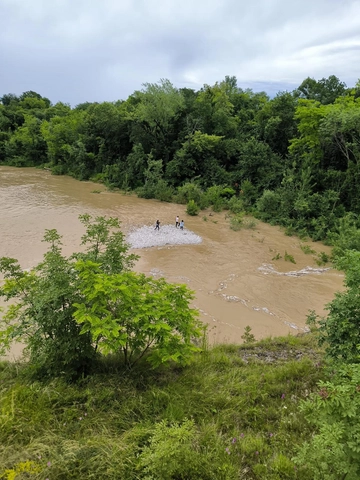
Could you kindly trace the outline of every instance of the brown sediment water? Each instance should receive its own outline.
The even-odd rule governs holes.
[[[84,230],[78,219],[79,214],[86,213],[119,217],[125,233],[136,227],[155,224],[156,219],[160,219],[161,225],[174,224],[177,215],[185,220],[185,228],[202,237],[202,243],[197,245],[168,245],[135,250],[141,257],[134,270],[163,277],[172,282],[185,283],[195,292],[194,305],[199,309],[201,320],[208,325],[210,342],[240,342],[246,325],[250,325],[257,340],[270,335],[276,336],[304,331],[306,318],[310,309],[322,315],[326,303],[332,300],[335,292],[343,288],[343,274],[333,269],[319,269],[313,255],[307,255],[299,248],[302,243],[298,238],[284,235],[280,228],[258,222],[254,230],[231,231],[226,212],[217,213],[201,212],[196,218],[186,215],[185,206],[137,198],[136,196],[107,191],[103,186],[89,182],[81,182],[67,176],[53,176],[48,171],[26,168],[0,167],[0,257],[7,256],[17,258],[23,268],[31,268],[41,260],[47,246],[42,241],[45,230],[55,228],[63,235],[64,253],[69,254],[79,249],[79,241]],[[316,251],[330,253],[330,248],[318,243],[304,242]],[[296,264],[284,260],[285,251],[294,257]],[[21,346],[15,346],[10,355],[17,355],[21,350]],[[274,260],[278,253],[282,258]]]

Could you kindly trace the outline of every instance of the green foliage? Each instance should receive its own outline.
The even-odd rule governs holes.
[[[125,236],[121,230],[121,223],[117,218],[111,217],[107,218],[103,217],[93,217],[87,213],[79,216],[80,222],[85,226],[86,230],[85,234],[81,237],[81,245],[86,246],[85,253],[74,253],[71,258],[78,260],[89,260],[99,264],[103,272],[108,274],[131,270],[130,269],[134,266],[135,262],[139,258],[137,255],[128,253],[130,246],[126,243]]]
[[[110,189],[134,190],[142,197],[187,204],[191,199],[202,209],[211,206],[216,213],[228,208],[234,215],[246,211],[265,221],[283,226],[296,235],[335,244],[335,256],[348,245],[360,250],[357,230],[359,226],[360,196],[357,179],[360,174],[360,98],[358,85],[349,89],[335,75],[318,80],[308,78],[293,92],[279,92],[272,100],[263,92],[256,93],[238,88],[236,77],[229,77],[212,85],[205,85],[197,92],[188,88],[178,89],[165,78],[156,83],[146,83],[140,91],[136,91],[125,101],[80,104],[74,108],[60,102],[52,106],[49,99],[31,91],[19,95],[5,94],[0,102],[0,162],[16,166],[47,165],[55,175],[68,174],[82,180],[94,179],[103,183]]]
[[[245,213],[243,212],[236,215],[235,215],[230,218],[230,228],[235,231],[238,231],[242,229],[254,229],[257,225],[256,221],[252,218],[244,217]]]
[[[230,228],[235,231],[238,231],[242,229],[243,228],[244,216],[244,212],[243,212],[235,215],[230,218]]]
[[[49,244],[49,248],[42,262],[29,272],[23,271],[16,260],[4,257],[0,259],[0,271],[6,280],[0,290],[0,296],[7,300],[17,300],[10,305],[1,322],[0,338],[2,350],[8,348],[13,341],[23,342],[30,357],[30,365],[37,374],[46,376],[63,375],[74,377],[88,373],[95,359],[96,348],[89,333],[80,334],[82,327],[74,320],[75,304],[82,302],[83,294],[80,289],[79,277],[75,268],[75,261],[80,259],[98,262],[100,270],[106,274],[117,273],[129,269],[138,257],[128,253],[128,245],[126,244],[117,219],[100,217],[92,219],[90,215],[83,215],[79,217],[86,229],[81,243],[87,247],[85,253],[78,253],[68,258],[62,255],[61,237],[56,230],[47,230],[43,240]]]
[[[186,211],[188,215],[194,216],[198,215],[198,214],[200,210],[199,206],[196,204],[194,200],[190,200],[187,204]]]
[[[157,199],[164,202],[172,202],[174,193],[174,189],[164,180],[160,180],[157,184],[156,186],[154,195],[156,199]]]
[[[170,480],[176,478],[199,478],[211,480],[236,478],[236,470],[231,464],[224,453],[220,456],[216,450],[217,439],[215,435],[208,435],[208,444],[206,450],[202,444],[201,434],[197,431],[194,420],[185,419],[182,424],[174,424],[168,425],[166,421],[161,422],[155,426],[154,432],[150,440],[150,444],[144,448],[139,458],[139,463],[143,470],[146,479],[157,479]],[[211,439],[215,443],[211,446]]]
[[[330,104],[334,102],[340,96],[344,95],[346,88],[346,84],[338,79],[335,75],[332,75],[327,78],[323,78],[317,82],[314,78],[307,77],[301,84],[295,92],[295,94],[302,98],[317,100],[323,104]]]
[[[305,442],[311,441],[316,428],[305,421],[304,414],[299,409],[299,403],[315,389],[318,381],[324,378],[324,372],[316,364],[322,359],[310,335],[268,339],[252,345],[220,345],[193,356],[191,364],[184,367],[174,364],[168,368],[150,369],[147,362],[139,361],[136,369],[127,372],[119,363],[117,358],[107,357],[102,359],[93,375],[74,383],[67,383],[60,379],[53,379],[49,384],[30,380],[25,376],[24,365],[0,362],[1,395],[0,400],[0,477],[7,470],[16,470],[22,462],[33,461],[38,469],[37,478],[105,478],[109,480],[155,478],[170,478],[235,480],[244,477],[254,479],[274,480],[280,478],[307,480],[312,477],[300,467],[291,469],[291,459]]]
[[[269,190],[265,190],[262,195],[257,202],[256,206],[257,210],[260,214],[261,218],[265,220],[270,221],[277,218],[280,210],[281,200],[280,194]]]
[[[194,297],[185,285],[168,284],[163,278],[158,280],[131,272],[121,273],[104,273],[96,263],[79,261],[74,267],[79,274],[79,287],[83,298],[81,303],[75,303],[74,318],[81,327],[81,334],[91,335],[92,341],[99,348],[100,352],[116,354],[122,352],[126,367],[132,368],[145,354],[153,367],[171,361],[185,364],[197,349],[192,341],[201,336],[200,324],[196,320],[197,312],[189,307],[189,303]]]
[[[317,257],[316,262],[319,266],[326,265],[329,261],[329,255],[322,251],[323,252],[318,253]]]
[[[231,213],[238,214],[244,211],[244,205],[242,200],[234,196],[234,197],[231,198],[228,203],[228,207]]]
[[[197,184],[190,182],[192,183],[185,183],[182,187],[178,187],[177,192],[175,196],[175,202],[182,204],[187,204],[189,201],[193,200],[195,203],[200,204],[204,195],[202,190]]]
[[[303,252],[303,253],[308,254],[315,254],[316,252],[316,251],[312,249],[309,245],[301,244],[300,247]]]
[[[335,228],[328,237],[328,242],[334,246],[333,251],[333,255],[335,259],[341,258],[345,254],[347,250],[353,250],[360,251],[360,232],[358,220],[356,216],[352,214],[349,214],[338,220]]]
[[[247,344],[255,342],[255,337],[251,332],[252,330],[250,326],[246,326],[244,330],[244,334],[241,337],[245,344]]]
[[[287,251],[285,251],[284,258],[285,261],[288,261],[294,264],[296,264],[296,262],[293,256],[292,255],[287,253]]]
[[[346,291],[335,293],[335,298],[325,307],[328,311],[327,316],[319,321],[319,336],[320,344],[325,344],[327,353],[330,358],[350,363],[358,362],[360,358],[359,350],[360,342],[359,317],[360,299],[358,292],[360,281],[360,252],[349,250],[337,263],[337,267],[345,270],[345,281]]]
[[[144,172],[145,183],[143,187],[139,188],[137,191],[139,197],[144,198],[155,198],[161,195],[166,192],[167,184],[162,178],[162,174],[163,164],[162,160],[154,160],[152,154],[150,154],[148,159],[147,168]]]
[[[317,432],[310,441],[306,442],[300,449],[294,460],[307,474],[309,478],[316,480],[336,480],[340,479],[357,480],[360,475],[360,433],[358,419],[360,412],[360,398],[359,394],[360,374],[360,365],[355,365],[341,366],[335,377],[330,381],[322,381],[318,383],[319,391],[312,395],[310,399],[301,403],[300,408],[310,423],[316,426]]]
[[[282,257],[279,252],[272,258],[272,261],[281,259]]]

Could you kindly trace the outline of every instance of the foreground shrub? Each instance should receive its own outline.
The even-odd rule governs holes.
[[[327,305],[328,315],[319,321],[319,338],[320,344],[325,344],[327,353],[332,359],[344,361],[350,363],[359,362],[360,358],[359,346],[360,342],[359,316],[360,306],[359,286],[360,282],[360,252],[356,251],[347,251],[337,262],[338,268],[345,270],[345,282],[346,290],[342,292],[337,292],[334,299]]]
[[[168,284],[164,279],[156,279],[131,272],[116,274],[106,274],[101,271],[101,266],[95,263],[79,261],[75,267],[79,274],[79,286],[84,301],[75,304],[74,317],[80,326],[82,334],[91,335],[92,341],[102,352],[115,354],[122,352],[126,367],[132,367],[146,354],[149,362],[155,367],[170,361],[185,364],[193,353],[198,350],[191,341],[201,336],[200,324],[196,319],[197,312],[188,305],[194,297],[185,285]]]
[[[94,220],[87,214],[80,218],[86,229],[81,243],[88,246],[85,252],[77,253],[68,258],[63,256],[61,250],[61,238],[55,230],[46,231],[45,241],[50,242],[50,248],[41,263],[30,272],[22,271],[16,260],[8,258],[0,258],[0,272],[4,273],[5,281],[0,293],[6,300],[16,299],[17,303],[10,306],[2,322],[0,337],[3,351],[14,340],[23,342],[30,355],[30,365],[38,374],[51,376],[64,375],[73,378],[89,372],[97,355],[101,353],[122,354],[126,367],[131,367],[146,354],[149,361],[154,367],[166,362],[186,363],[193,352],[197,350],[192,341],[202,335],[196,311],[188,306],[194,295],[183,285],[168,284],[163,278],[158,280],[128,271],[138,257],[128,253],[129,246],[125,241],[117,219],[99,217]]]
[[[4,257],[0,259],[0,270],[6,280],[0,290],[0,296],[7,300],[17,300],[9,308],[1,321],[0,346],[2,353],[15,341],[25,343],[25,351],[29,353],[31,366],[40,375],[63,375],[75,377],[89,372],[96,355],[96,347],[93,343],[91,333],[82,332],[82,326],[74,319],[75,303],[82,303],[83,297],[80,287],[80,280],[74,264],[80,259],[97,262],[102,273],[110,274],[130,270],[138,256],[128,253],[129,248],[122,233],[118,219],[100,217],[93,219],[88,215],[81,215],[80,220],[87,230],[82,238],[82,245],[88,246],[86,251],[65,258],[62,253],[61,237],[56,230],[47,230],[43,240],[51,245],[42,262],[29,272],[22,270],[17,260]]]
[[[140,464],[147,476],[144,478],[158,480],[156,479],[171,480],[176,478],[183,479],[191,479],[200,478],[204,480],[228,480],[237,478],[236,470],[231,464],[224,447],[221,455],[216,449],[217,440],[216,435],[208,436],[206,446],[201,446],[201,436],[197,429],[193,420],[185,419],[182,424],[174,424],[168,425],[165,420],[156,425],[149,445],[144,448],[140,456]]]
[[[360,377],[360,365],[354,365],[342,366],[333,381],[319,382],[319,391],[308,400],[301,403],[300,409],[305,415],[309,422],[317,427],[318,432],[310,441],[305,443],[294,460],[298,465],[302,466],[312,480],[358,480],[360,476],[360,432],[358,419],[360,414],[360,397],[359,393]]]

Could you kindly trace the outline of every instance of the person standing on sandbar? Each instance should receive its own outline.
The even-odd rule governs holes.
[[[159,230],[160,225],[160,221],[158,219],[156,222],[155,230]]]
[[[176,216],[176,220],[175,224],[176,228],[180,225],[179,218],[179,216]]]

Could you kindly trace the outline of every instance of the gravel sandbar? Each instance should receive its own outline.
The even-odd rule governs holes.
[[[160,230],[155,230],[153,226],[143,226],[132,231],[127,236],[127,241],[131,246],[131,247],[136,249],[169,245],[178,245],[199,244],[202,242],[202,238],[190,230],[177,228],[173,225],[164,225],[160,226]]]

